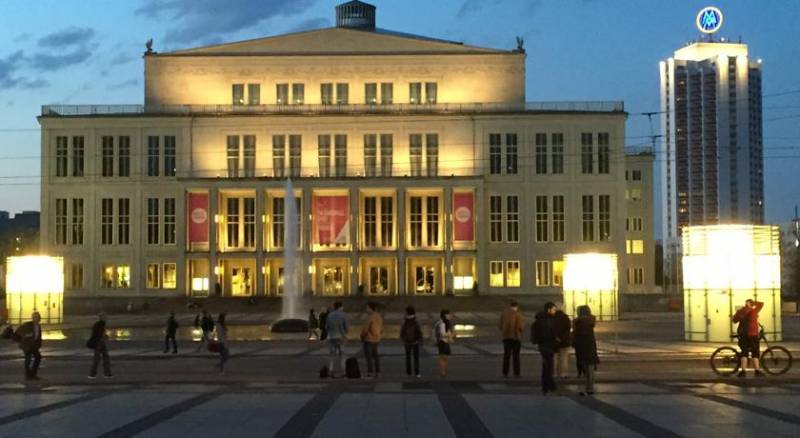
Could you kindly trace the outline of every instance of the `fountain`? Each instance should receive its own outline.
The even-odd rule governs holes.
[[[298,235],[297,234],[299,221],[292,181],[289,177],[286,183],[284,201],[284,241],[282,305],[280,319],[272,325],[271,332],[308,332],[308,322],[298,312],[297,306],[300,295],[300,283],[299,275],[302,270],[298,269],[299,264],[297,258]]]

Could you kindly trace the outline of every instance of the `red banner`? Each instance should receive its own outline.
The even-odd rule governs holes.
[[[472,192],[454,193],[453,209],[454,229],[454,241],[466,241],[470,242],[474,241],[474,196]]]
[[[189,233],[189,244],[208,243],[209,237],[209,197],[208,193],[188,193],[188,206],[187,210]]]
[[[349,199],[347,195],[342,195],[338,196],[314,196],[313,209],[314,237],[314,243],[321,245],[346,245],[349,241]]]

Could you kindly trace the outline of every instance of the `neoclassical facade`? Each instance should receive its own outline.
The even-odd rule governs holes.
[[[374,7],[357,1],[338,6],[337,27],[166,53],[145,52],[145,105],[106,106],[45,106],[39,120],[42,127],[42,249],[65,257],[67,296],[277,296],[283,293],[286,242],[296,243],[295,275],[303,292],[317,296],[392,295],[552,294],[560,292],[563,253],[592,251],[617,253],[625,264],[625,113],[621,102],[525,102],[525,50],[494,50],[375,28]]]

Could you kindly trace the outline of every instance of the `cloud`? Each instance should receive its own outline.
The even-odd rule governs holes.
[[[92,56],[92,51],[87,47],[80,47],[72,51],[61,54],[39,53],[34,54],[30,59],[30,63],[33,68],[42,71],[52,71],[61,69],[73,65],[82,63]]]
[[[316,0],[229,0],[224,2],[216,0],[146,0],[145,4],[137,9],[136,13],[152,19],[158,19],[166,16],[170,22],[170,29],[164,37],[167,43],[191,43],[211,37],[217,37],[245,29],[255,25],[264,20],[280,16],[291,16],[301,14],[318,1]]]
[[[25,32],[15,37],[12,41],[12,42],[17,43],[24,42],[30,39],[32,35],[31,33],[27,32]]]
[[[116,90],[116,89],[132,87],[136,86],[140,83],[139,82],[138,78],[131,78],[131,79],[115,84],[108,85],[106,88],[108,90]]]
[[[0,58],[0,89],[26,89],[26,90],[43,88],[49,85],[47,81],[40,78],[34,79],[30,79],[26,77],[20,77],[18,73],[25,63],[26,59],[23,50],[19,50],[3,58]]]
[[[86,28],[70,27],[47,35],[39,39],[37,43],[39,47],[48,48],[61,48],[74,45],[84,45],[91,41],[94,38],[95,32],[92,28]]]
[[[299,32],[316,29],[325,28],[330,26],[330,20],[326,18],[319,17],[317,18],[311,18],[307,19],[288,29],[288,33],[295,32]]]
[[[110,65],[113,66],[121,65],[129,63],[137,59],[132,55],[128,53],[117,53],[110,61]]]

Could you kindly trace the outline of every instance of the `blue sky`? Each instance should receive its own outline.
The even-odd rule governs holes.
[[[104,0],[44,1],[2,0],[0,4],[0,131],[0,210],[39,209],[40,137],[36,118],[41,104],[58,103],[88,104],[141,103],[143,99],[142,54],[146,39],[153,38],[158,51],[252,38],[333,25],[335,0]],[[379,27],[499,48],[514,48],[516,35],[524,37],[527,54],[527,100],[624,100],[629,113],[626,144],[646,144],[651,131],[647,118],[637,113],[659,110],[657,62],[699,35],[694,26],[695,13],[709,2],[688,0],[376,0]],[[714,1],[725,12],[725,22],[719,35],[749,43],[751,56],[763,59],[766,212],[769,222],[787,222],[800,200],[800,50],[797,27],[800,16],[800,2],[793,0],[747,1]],[[659,124],[655,119],[652,127],[657,132]]]

